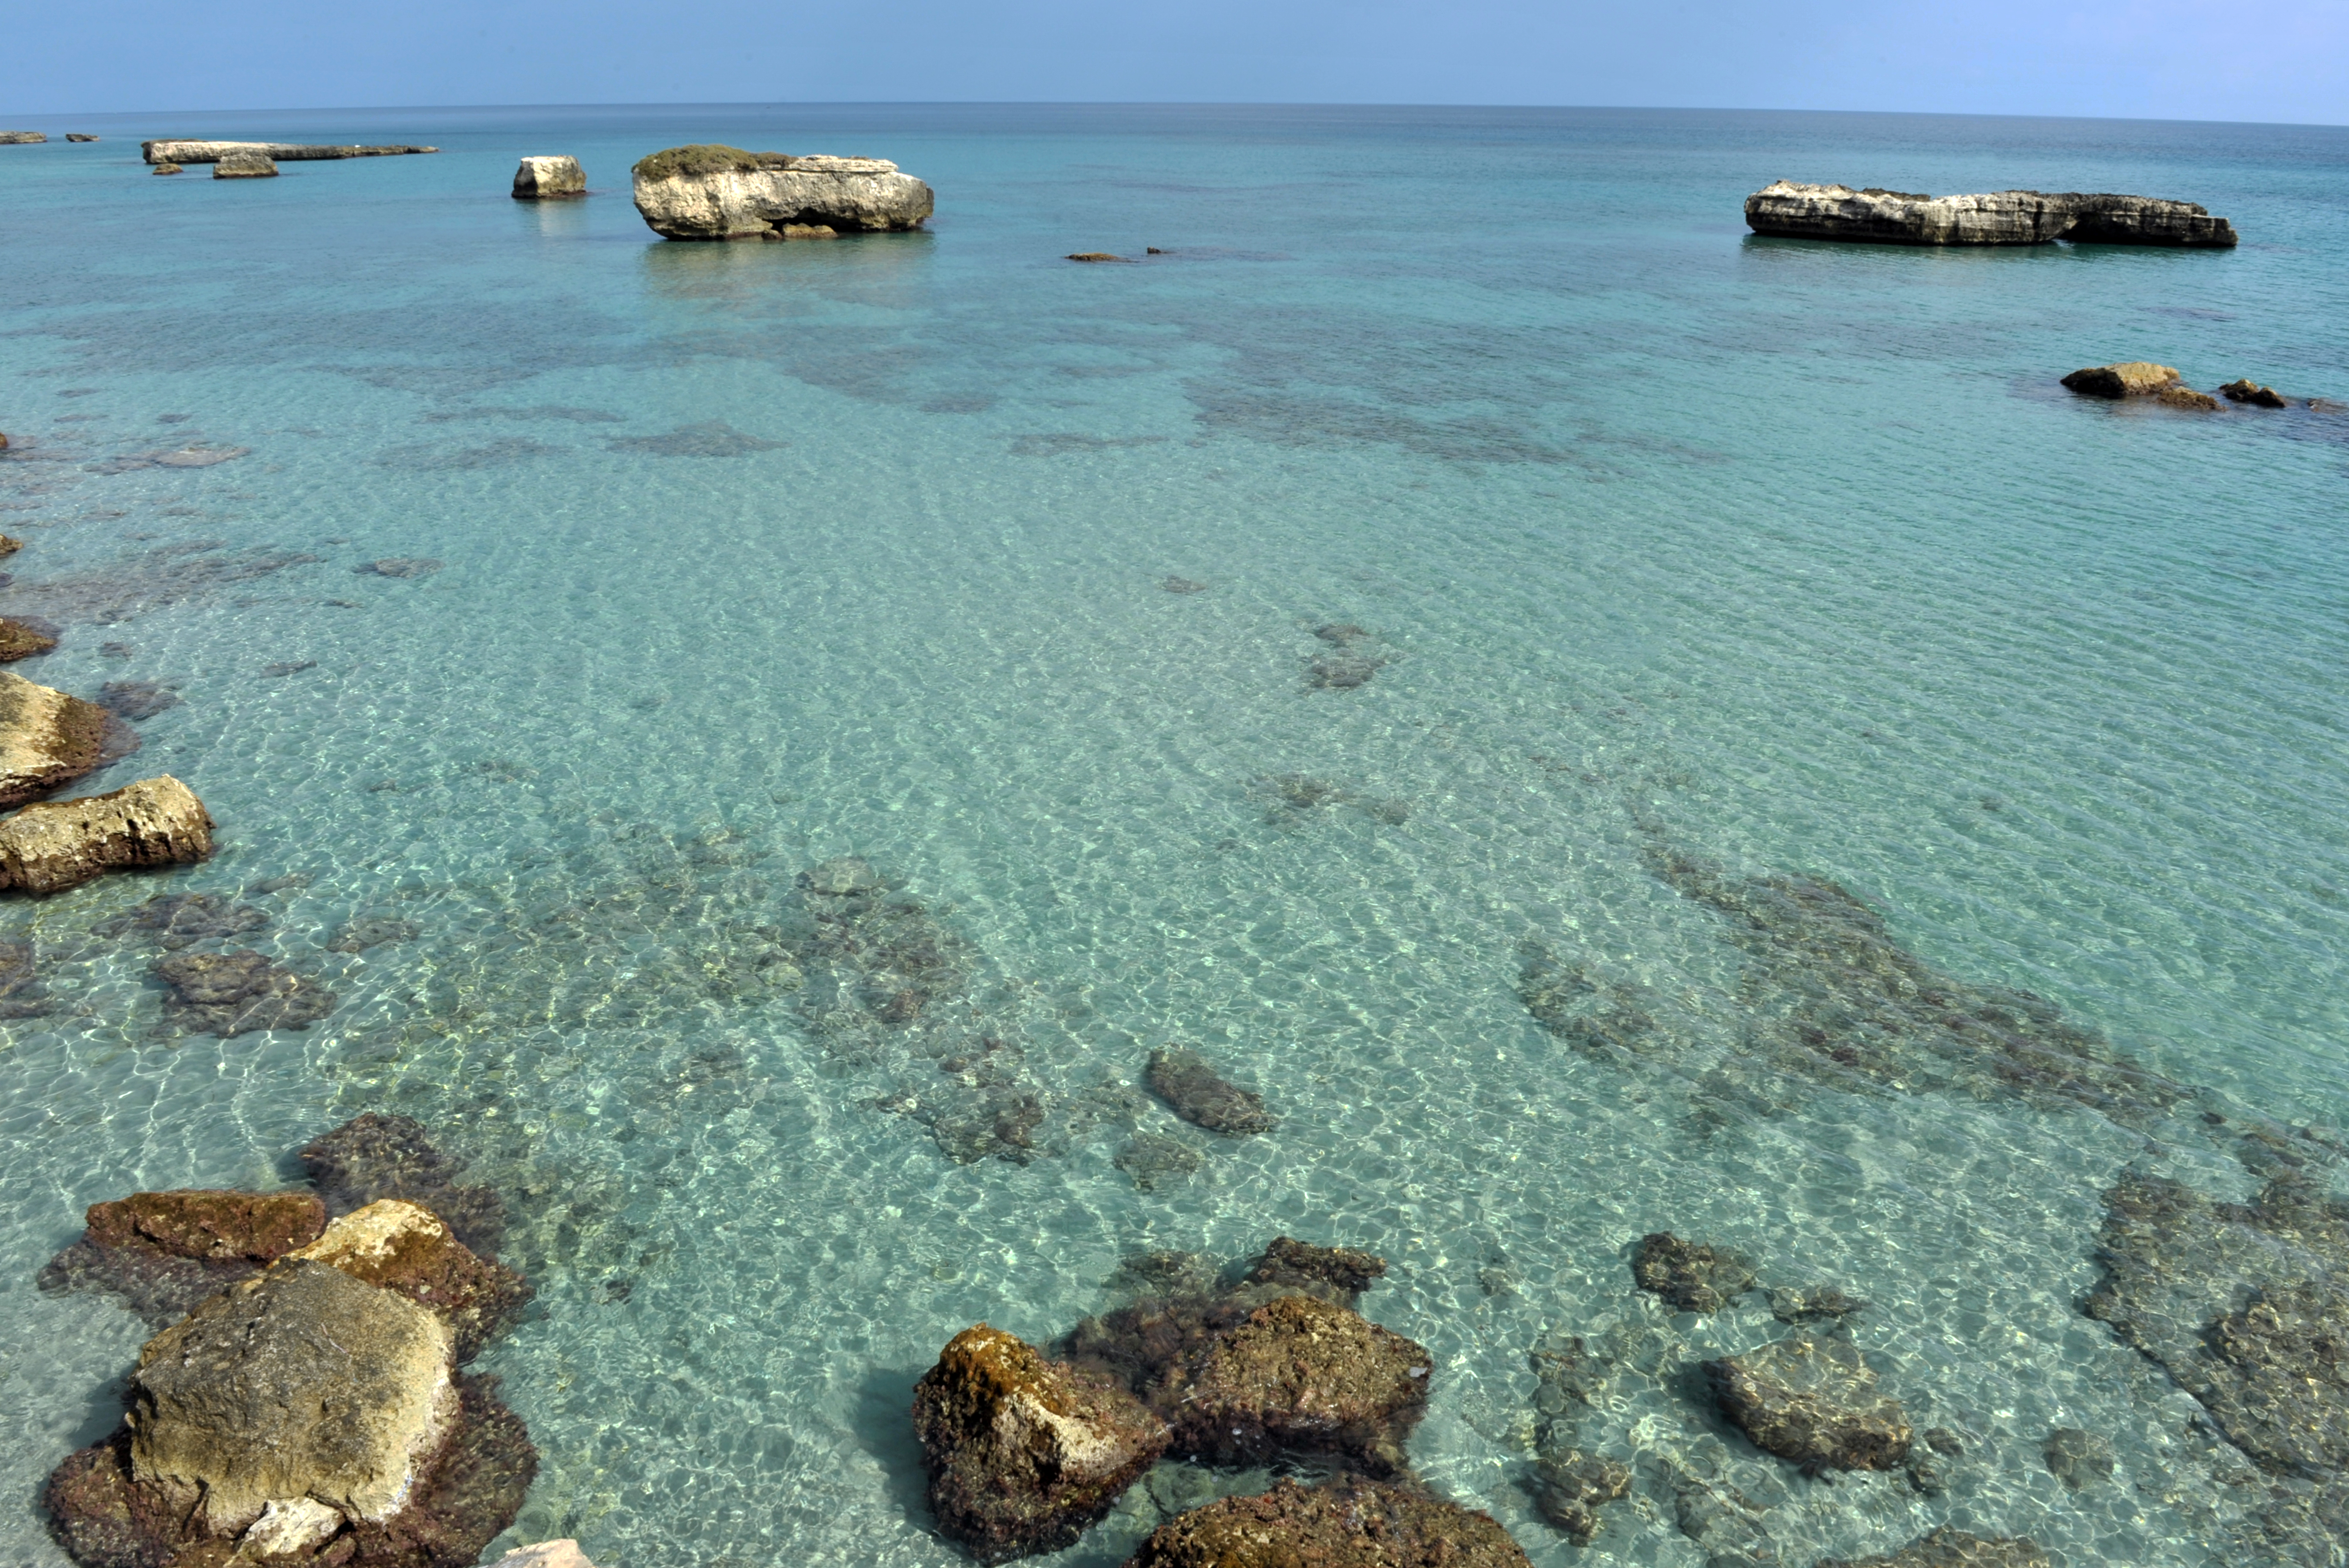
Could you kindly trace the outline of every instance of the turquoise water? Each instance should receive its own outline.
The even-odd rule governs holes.
[[[1046,1341],[1104,1305],[1119,1258],[1148,1247],[1249,1256],[1276,1232],[1376,1250],[1393,1265],[1363,1310],[1436,1353],[1432,1411],[1412,1450],[1431,1482],[1500,1517],[1537,1563],[1702,1564],[1673,1501],[1691,1473],[1749,1495],[1785,1563],[1889,1550],[1937,1523],[2030,1534],[2075,1565],[2235,1563],[2258,1490],[2162,1372],[2081,1314],[2105,1186],[2136,1168],[2240,1198],[2255,1183],[2191,1109],[2131,1117],[2007,1096],[1767,1078],[1744,1048],[1777,983],[1721,915],[1654,874],[1660,847],[1754,875],[1832,877],[1880,908],[1899,944],[1973,985],[2022,987],[2237,1116],[2342,1121],[2349,868],[2343,708],[2349,419],[2309,411],[2194,417],[2073,400],[2056,376],[2127,358],[2349,400],[2349,130],[2136,123],[1626,112],[839,108],[418,112],[88,121],[99,144],[0,149],[0,527],[27,541],[0,608],[59,621],[63,646],[19,671],[71,691],[150,680],[182,696],[98,786],[171,771],[200,792],[223,829],[209,866],[0,908],[0,934],[30,937],[55,1007],[0,1026],[0,1399],[22,1435],[0,1454],[5,1560],[60,1563],[31,1502],[50,1465],[106,1429],[145,1328],[106,1302],[33,1288],[89,1202],[141,1188],[277,1182],[287,1149],[363,1108],[414,1114],[507,1193],[539,1312],[486,1359],[545,1457],[512,1542],[571,1533],[605,1564],[940,1563],[905,1413],[912,1380],[973,1320]],[[1658,1228],[1746,1249],[1769,1284],[1837,1283],[1873,1303],[1855,1331],[1915,1420],[1966,1434],[1943,1497],[1889,1476],[1806,1481],[1708,1417],[1672,1368],[1783,1334],[1759,1295],[1713,1319],[1673,1314],[1630,1287],[1629,1244]],[[2247,236],[2237,252],[1920,253],[1752,239],[1739,202],[1775,176],[1928,190],[2116,189],[2201,201]],[[893,158],[939,192],[930,233],[792,245],[661,244],[627,202],[627,163],[659,146],[702,140]],[[149,946],[91,928],[162,890],[233,894],[270,915],[250,941],[340,994],[325,1023],[225,1040],[164,1033]],[[791,945],[798,870],[855,853],[922,903],[968,988],[897,1028]],[[1537,1342],[1615,1328],[1649,1347],[1585,1439],[1640,1473],[1592,1548],[1575,1549],[1528,1504]],[[140,135],[438,142],[438,157],[288,165],[274,182],[148,176]],[[1204,1050],[1282,1118],[1269,1137],[1212,1140],[1134,1092],[1149,1049]],[[1655,1021],[1640,1049],[1608,1054],[1544,1032],[1516,995],[1528,941]],[[1021,1160],[950,1158],[956,1120],[1009,1093],[1046,1111]],[[2074,1494],[2040,1460],[2052,1427],[2112,1434],[2116,1480]],[[1165,1475],[1060,1561],[1116,1563],[1185,1481]],[[518,154],[575,153],[595,194],[534,207],[505,196]],[[1116,1161],[1135,1131],[1187,1142],[1201,1168],[1141,1187]],[[1367,628],[1368,684],[1315,687],[1327,622]],[[245,453],[202,468],[119,462],[194,444]],[[1143,265],[1076,267],[1065,252],[1154,246]],[[368,919],[414,931],[354,953],[336,939]],[[439,559],[427,576],[355,574],[378,557]],[[941,1073],[990,1036],[1010,1065]]]

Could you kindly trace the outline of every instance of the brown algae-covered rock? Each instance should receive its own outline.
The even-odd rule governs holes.
[[[402,1115],[367,1112],[320,1136],[298,1150],[296,1156],[334,1217],[343,1216],[383,1199],[401,1199],[431,1210],[466,1247],[481,1257],[493,1257],[503,1241],[504,1202],[493,1188],[459,1183],[464,1162],[438,1149],[421,1123]]]
[[[2220,387],[2219,394],[2230,401],[2275,410],[2290,407],[2289,400],[2270,388],[2244,378]]]
[[[1739,1295],[1754,1287],[1756,1279],[1750,1266],[1741,1255],[1706,1244],[1686,1243],[1669,1231],[1647,1234],[1637,1246],[1631,1264],[1635,1279],[1640,1288],[1662,1298],[1680,1310],[1702,1314],[1720,1313]]]
[[[1854,1560],[1834,1559],[1821,1560],[1815,1568],[2052,1568],[2049,1557],[2029,1538],[1984,1538],[1944,1526],[1909,1544],[1897,1553]]]
[[[586,189],[584,172],[575,158],[566,155],[522,157],[512,185],[512,195],[518,200],[539,200],[585,195]]]
[[[45,654],[55,649],[58,640],[54,632],[26,621],[0,616],[0,662],[11,662]]]
[[[1176,1451],[1216,1464],[1257,1463],[1280,1453],[1332,1454],[1353,1460],[1374,1473],[1400,1473],[1408,1467],[1402,1444],[1423,1415],[1433,1360],[1423,1347],[1331,1303],[1309,1296],[1288,1294],[1259,1308],[1212,1346],[1183,1383],[1178,1400],[1161,1405],[1174,1424]]]
[[[326,1016],[338,1001],[335,992],[253,950],[235,950],[219,953],[181,953],[157,961],[152,970],[173,992],[164,1003],[165,1018],[183,1030],[227,1038],[263,1029],[303,1029]]]
[[[917,227],[933,214],[934,194],[926,184],[884,160],[752,152],[719,144],[696,144],[657,151],[638,161],[631,171],[635,203],[649,226],[667,239],[689,240],[781,237],[785,229],[823,227],[837,231],[906,230]]]
[[[1361,1294],[1385,1273],[1388,1265],[1382,1258],[1361,1250],[1321,1247],[1281,1236],[1270,1242],[1250,1269],[1246,1280],[1251,1284],[1280,1286],[1285,1292],[1318,1296],[1350,1308],[1355,1305]]]
[[[930,1477],[929,1501],[940,1528],[987,1563],[1072,1545],[1165,1450],[1169,1433],[1162,1422],[1109,1378],[1051,1362],[1017,1337],[982,1324],[957,1334],[916,1387],[913,1418]]]
[[[1156,1529],[1124,1568],[1528,1568],[1528,1558],[1496,1521],[1417,1490],[1350,1478],[1328,1486],[1307,1488],[1285,1480],[1262,1495],[1227,1497],[1179,1516]]]
[[[1180,1117],[1225,1137],[1237,1137],[1272,1131],[1278,1122],[1266,1109],[1261,1096],[1226,1082],[1197,1052],[1180,1046],[1153,1050],[1147,1064],[1147,1084]]]
[[[1912,1442],[1911,1428],[1899,1403],[1878,1391],[1875,1375],[1849,1340],[1798,1334],[1743,1355],[1703,1363],[1704,1371],[1725,1416],[1759,1448],[1815,1473],[1826,1469],[1892,1469],[1905,1462]]]
[[[380,1199],[335,1220],[317,1238],[289,1255],[293,1258],[328,1264],[363,1282],[398,1293],[432,1312],[446,1323],[454,1335],[456,1361],[467,1362],[512,1321],[535,1293],[520,1273],[502,1264],[475,1256],[429,1209],[399,1199]]]
[[[2174,368],[2139,361],[2085,368],[2064,376],[2061,384],[2078,394],[2111,400],[2148,398],[2169,406],[2202,411],[2215,410],[2220,406],[2216,399],[2184,386],[2179,372]]]
[[[87,1210],[85,1234],[46,1264],[36,1282],[44,1292],[103,1291],[119,1294],[129,1308],[157,1328],[176,1321],[200,1302],[256,1273],[277,1258],[316,1239],[326,1224],[325,1207],[313,1193],[298,1190],[264,1194],[213,1190],[143,1192],[92,1205]]]
[[[0,671],[0,808],[24,804],[72,782],[97,768],[105,735],[105,712],[95,705],[5,671]]]
[[[81,885],[112,870],[152,867],[201,861],[212,854],[213,824],[200,800],[178,779],[163,774],[101,795],[58,802],[35,802],[0,824],[0,888],[44,895]]]

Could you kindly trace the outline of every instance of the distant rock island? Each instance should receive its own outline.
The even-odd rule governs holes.
[[[1856,242],[1930,245],[2031,244],[2058,242],[2207,247],[2234,247],[2240,239],[2226,218],[2213,217],[2199,204],[2123,194],[2012,191],[1937,197],[1880,189],[1801,183],[1780,180],[1746,199],[1745,220],[1758,234]]]
[[[658,151],[638,161],[632,171],[635,202],[649,226],[667,239],[693,240],[825,238],[842,232],[905,230],[920,226],[934,212],[934,193],[926,183],[885,160],[752,152],[718,144],[697,144]]]
[[[308,161],[436,153],[438,147],[413,145],[321,145],[166,139],[142,141],[142,158],[148,164],[186,164],[216,162],[230,152],[255,152],[273,161]]]

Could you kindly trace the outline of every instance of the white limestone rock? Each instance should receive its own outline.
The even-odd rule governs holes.
[[[1919,245],[2048,244],[2055,241],[2202,247],[2233,246],[2240,241],[2227,219],[2213,217],[2199,204],[2123,194],[2012,191],[1937,197],[1880,189],[1801,183],[1780,180],[1746,198],[1745,213],[1749,225],[1759,234]]]
[[[657,152],[639,161],[632,171],[635,202],[650,227],[667,238],[683,240],[821,237],[816,232],[885,231],[916,229],[933,213],[934,195],[927,184],[883,160],[750,152],[723,145],[698,144]]]
[[[584,171],[575,158],[565,155],[523,157],[514,180],[512,193],[516,200],[537,200],[583,195],[586,192]]]

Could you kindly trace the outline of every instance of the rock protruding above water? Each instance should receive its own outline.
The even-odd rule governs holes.
[[[166,161],[155,164],[150,171],[153,175],[161,176],[176,175],[184,172],[183,167],[178,163]]]
[[[0,670],[0,807],[16,806],[57,789],[98,767],[105,735],[106,713],[95,705]]]
[[[715,143],[667,149],[641,160],[631,171],[636,204],[649,226],[667,239],[784,238],[786,230],[885,231],[915,229],[930,217],[935,198],[928,185],[884,160],[752,152]]]
[[[166,1019],[184,1031],[229,1038],[262,1029],[301,1030],[328,1015],[337,1002],[336,994],[315,981],[274,962],[262,953],[247,950],[213,953],[181,953],[157,961],[152,971],[172,990],[163,1007]]]
[[[1126,1563],[1128,1568],[1525,1568],[1529,1561],[1498,1521],[1415,1489],[1350,1478],[1329,1486],[1308,1488],[1285,1480],[1260,1495],[1228,1497],[1179,1516],[1158,1528]]]
[[[1754,1287],[1755,1276],[1749,1262],[1739,1254],[1705,1244],[1691,1244],[1666,1231],[1648,1234],[1639,1243],[1632,1261],[1633,1275],[1640,1288],[1664,1299],[1679,1310],[1708,1314],[1722,1312],[1733,1299]]]
[[[527,156],[521,159],[511,192],[516,200],[537,200],[584,195],[586,192],[584,171],[575,158],[566,155],[550,156]]]
[[[1214,1464],[1254,1464],[1284,1453],[1335,1455],[1378,1474],[1402,1473],[1409,1467],[1402,1445],[1424,1413],[1433,1359],[1423,1346],[1313,1295],[1288,1295],[1271,1301],[1216,1343],[1183,1382],[1178,1399],[1160,1405],[1174,1426],[1176,1450]]]
[[[231,153],[250,152],[275,161],[322,161],[438,152],[437,147],[402,144],[369,145],[331,145],[160,139],[141,141],[142,160],[151,165],[217,162]]]
[[[2230,401],[2273,410],[2281,410],[2290,406],[2290,400],[2268,387],[2245,378],[2222,385],[2218,393]]]
[[[1759,1448],[1815,1473],[1826,1469],[1892,1469],[1905,1462],[1912,1442],[1912,1430],[1899,1403],[1878,1390],[1875,1376],[1851,1341],[1835,1337],[1795,1335],[1743,1355],[1703,1363],[1704,1370],[1724,1414]]]
[[[129,784],[106,794],[60,802],[35,802],[0,824],[0,888],[44,895],[81,885],[112,870],[152,867],[201,861],[212,852],[212,821],[193,792],[174,777],[164,775]]]
[[[157,1328],[174,1323],[200,1302],[260,1272],[271,1262],[316,1240],[326,1225],[326,1209],[314,1193],[299,1190],[264,1194],[214,1190],[142,1192],[88,1206],[84,1236],[50,1260],[36,1282],[44,1292],[107,1291],[122,1296],[129,1308]]]
[[[511,1551],[497,1560],[490,1568],[596,1568],[584,1553],[575,1539],[561,1538]]]
[[[66,139],[69,143],[89,143],[96,142],[101,140],[98,136],[86,133],[67,133]]]
[[[2113,193],[2046,192],[2021,190],[1938,197],[1881,189],[1801,183],[1780,180],[1747,197],[1744,211],[1749,226],[1761,234],[1831,240],[1927,245],[2030,244],[2059,241],[2197,247],[2233,247],[2240,239],[2226,219],[2210,216],[2203,206],[2189,202]]]
[[[1273,1131],[1278,1120],[1266,1110],[1262,1096],[1226,1082],[1197,1052],[1178,1046],[1153,1050],[1147,1064],[1147,1081],[1151,1090],[1185,1120],[1229,1138]]]
[[[0,145],[24,145],[46,143],[47,140],[46,133],[23,130],[0,131]]]
[[[494,1257],[502,1241],[505,1220],[504,1203],[493,1188],[459,1183],[464,1162],[438,1149],[421,1123],[402,1115],[367,1112],[315,1139],[297,1151],[296,1158],[317,1188],[330,1216],[338,1218],[385,1199],[398,1199],[431,1210],[469,1250],[483,1257]]]
[[[916,1386],[913,1417],[930,1478],[929,1502],[941,1529],[986,1563],[1065,1548],[1107,1512],[1121,1493],[1154,1464],[1169,1442],[1166,1426],[1111,1378],[1051,1362],[1016,1336],[980,1324],[957,1334]]]
[[[231,150],[223,152],[214,162],[213,178],[217,180],[277,177],[279,171],[274,161],[264,152],[253,150]]]
[[[57,645],[57,636],[48,623],[39,623],[11,618],[0,618],[0,662],[10,662],[39,656],[54,650]]]
[[[1821,1560],[1815,1568],[2051,1568],[2050,1559],[2030,1538],[1984,1538],[1945,1526],[1908,1545],[1897,1553],[1854,1560],[1834,1559]]]
[[[2064,376],[2061,384],[2078,394],[2115,400],[2137,398],[2152,399],[2168,406],[2200,411],[2212,411],[2220,406],[2214,398],[2184,386],[2180,373],[2174,368],[2139,361],[2085,368]]]
[[[520,1273],[493,1261],[481,1259],[456,1239],[439,1217],[427,1209],[402,1199],[380,1199],[336,1219],[316,1239],[288,1255],[294,1258],[326,1263],[367,1282],[407,1298],[438,1315],[452,1332],[457,1363],[468,1362],[526,1305],[534,1293]]]

